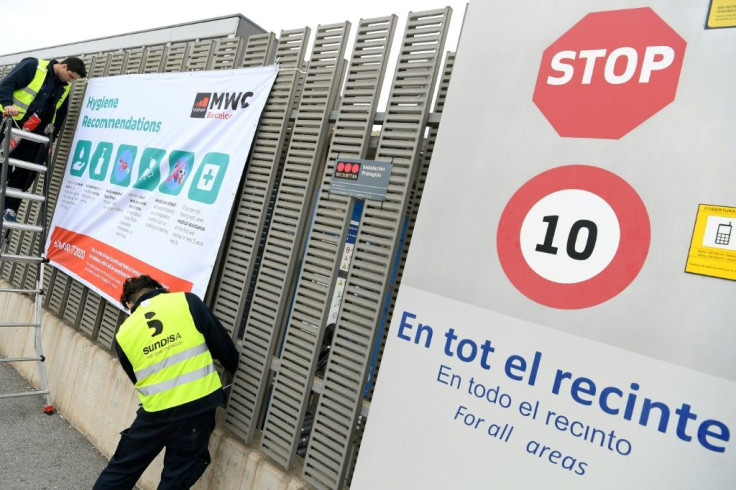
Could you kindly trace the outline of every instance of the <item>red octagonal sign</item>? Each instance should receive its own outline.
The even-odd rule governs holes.
[[[544,51],[533,97],[535,103],[561,137],[619,139],[674,100],[687,43],[649,7],[589,13]]]

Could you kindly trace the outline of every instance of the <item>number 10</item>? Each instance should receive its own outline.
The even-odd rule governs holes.
[[[587,259],[591,256],[594,249],[597,238],[597,227],[594,222],[587,220],[578,220],[571,227],[567,240],[566,251],[569,257],[575,260],[583,260]],[[544,243],[536,245],[535,251],[556,255],[558,248],[552,245],[559,217],[560,216],[544,216],[543,221],[548,224],[546,233]],[[588,233],[584,249],[579,252],[575,248],[579,233],[582,228],[587,229]]]

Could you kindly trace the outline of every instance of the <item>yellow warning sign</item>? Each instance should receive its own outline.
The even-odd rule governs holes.
[[[707,26],[709,28],[717,28],[736,27],[736,0],[711,0],[710,8],[708,13]]]
[[[731,207],[701,204],[699,206],[687,263],[685,271],[692,273],[727,279],[736,280],[736,207]]]

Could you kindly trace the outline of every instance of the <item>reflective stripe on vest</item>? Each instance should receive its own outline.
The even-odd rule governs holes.
[[[121,326],[116,336],[118,343],[130,362],[137,380],[135,385],[144,411],[154,412],[178,406],[204,397],[222,387],[203,335],[196,328],[184,293],[163,293],[141,303],[134,312]]]
[[[17,115],[12,117],[16,120],[22,119],[43,85],[47,75],[49,62],[48,60],[39,59],[35,75],[31,82],[25,87],[16,90],[13,94],[13,104],[19,111]],[[51,122],[54,123],[56,118],[56,113],[66,99],[70,89],[70,85],[66,84],[64,91],[58,101],[55,108],[53,117]]]
[[[210,364],[197,370],[179,376],[171,380],[143,387],[138,388],[139,393],[146,395],[151,395],[163,392],[174,387],[205,377],[215,371],[214,364]]]
[[[207,345],[204,343],[184,351],[167,358],[147,368],[135,372],[136,379],[141,380],[149,376],[181,361],[192,358],[207,351]]]

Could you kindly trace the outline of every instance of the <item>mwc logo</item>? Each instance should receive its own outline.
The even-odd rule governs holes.
[[[255,94],[249,91],[247,92],[231,92],[219,93],[215,92],[197,93],[192,108],[190,118],[202,118],[229,119],[229,116],[224,116],[224,112],[211,112],[214,111],[233,111],[246,108],[250,105],[248,100]]]

